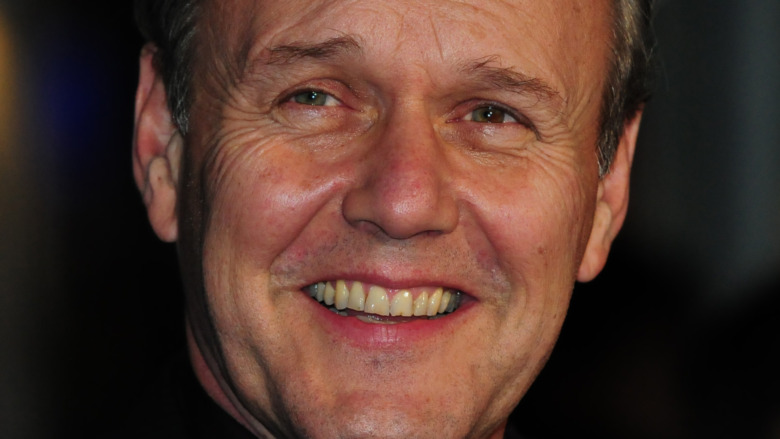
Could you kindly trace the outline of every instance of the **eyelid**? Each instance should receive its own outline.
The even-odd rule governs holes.
[[[303,87],[294,90],[284,96],[280,101],[281,104],[287,103],[291,103],[301,105],[306,105],[295,102],[295,97],[300,95],[304,93],[318,93],[326,96],[326,102],[330,99],[334,100],[337,105],[330,105],[326,103],[323,107],[328,107],[340,105],[345,105],[343,101],[335,96],[335,94],[324,90],[322,88],[314,87]]]
[[[452,118],[448,122],[459,120],[466,120],[466,117],[470,116],[473,112],[481,108],[492,107],[504,112],[508,116],[512,118],[518,124],[530,126],[531,124],[526,117],[522,116],[520,113],[508,106],[494,101],[486,101],[479,100],[471,102],[466,102],[464,110],[457,112],[466,115]]]
[[[328,96],[336,100],[338,104],[347,107],[353,107],[354,103],[352,97],[355,93],[352,87],[346,81],[326,75],[321,77],[302,77],[298,80],[294,80],[286,87],[281,89],[276,99],[273,100],[273,106],[279,106],[291,102],[296,95],[307,92],[317,92]],[[328,105],[326,106],[333,107],[338,105]]]
[[[522,124],[522,122],[516,117],[514,112],[504,106],[492,104],[484,104],[473,107],[471,111],[467,112],[464,118],[466,120],[473,121],[472,117],[473,113],[480,109],[487,108],[495,109],[503,112],[505,116],[511,119],[510,121],[505,121],[502,123],[517,123]]]
[[[477,100],[468,105],[466,114],[470,114],[477,109],[487,107],[493,107],[502,111],[503,111],[515,121],[507,124],[517,124],[523,126],[532,131],[538,140],[542,140],[540,132],[532,121],[522,113],[516,110],[511,107],[492,100]],[[464,120],[465,120],[465,117],[457,117],[449,121]],[[502,124],[493,124],[497,126]]]

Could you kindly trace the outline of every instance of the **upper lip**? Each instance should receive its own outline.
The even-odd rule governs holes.
[[[304,284],[299,286],[299,290],[316,283],[341,280],[361,282],[367,284],[380,286],[387,289],[398,290],[408,289],[422,287],[440,287],[460,291],[461,293],[474,297],[473,289],[458,281],[457,276],[447,277],[446,280],[441,277],[414,277],[408,276],[408,271],[398,270],[398,276],[391,278],[385,275],[369,274],[365,272],[333,272],[309,277],[311,280]]]
[[[380,286],[389,290],[434,287],[456,290],[479,301],[488,299],[488,295],[500,294],[506,288],[501,273],[496,273],[489,267],[484,267],[476,260],[457,256],[464,254],[473,255],[473,252],[451,248],[449,244],[414,245],[389,247],[376,245],[371,241],[336,239],[332,245],[312,241],[296,252],[284,253],[272,267],[272,276],[283,283],[278,287],[300,290],[315,283],[341,280],[361,282],[365,284]]]

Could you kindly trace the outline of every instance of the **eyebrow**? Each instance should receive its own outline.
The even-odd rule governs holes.
[[[530,76],[515,70],[510,67],[499,67],[500,58],[497,54],[468,62],[460,63],[460,71],[478,83],[488,84],[492,87],[521,95],[533,95],[541,102],[549,104],[553,110],[561,111],[564,101],[558,91],[540,78]],[[296,42],[270,47],[265,50],[266,55],[259,63],[267,66],[292,64],[303,59],[312,59],[324,61],[347,56],[359,56],[363,55],[363,50],[357,38],[351,35],[343,35],[318,42]]]
[[[495,64],[498,60],[498,56],[492,56],[487,58],[463,64],[461,70],[462,72],[480,82],[489,84],[493,87],[519,94],[531,94],[537,97],[541,101],[552,104],[557,108],[563,104],[563,100],[559,92],[554,88],[541,79],[524,74],[509,67],[499,67],[489,64]]]
[[[284,45],[275,46],[267,49],[268,57],[264,61],[265,64],[273,65],[293,63],[303,58],[310,58],[324,60],[348,54],[362,54],[362,48],[354,37],[348,35],[331,38],[322,42],[312,43],[296,42]]]
[[[536,95],[540,100],[551,101],[561,99],[560,93],[540,79],[531,77],[507,67],[498,67],[490,64],[498,64],[499,56],[490,56],[471,62],[463,63],[461,71],[481,82],[487,83],[497,88],[506,90],[520,94],[530,93]],[[307,58],[326,60],[346,55],[362,55],[362,48],[356,38],[348,34],[314,43],[298,42],[266,48],[268,57],[263,60],[263,64],[272,65],[288,64]]]

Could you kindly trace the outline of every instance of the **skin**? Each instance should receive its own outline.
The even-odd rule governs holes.
[[[609,1],[592,1],[290,1],[273,2],[238,0],[211,3],[199,35],[190,131],[185,138],[174,127],[165,104],[165,89],[151,62],[154,46],[144,48],[136,105],[135,174],[156,233],[165,241],[178,241],[187,298],[188,334],[192,361],[202,385],[219,404],[259,437],[387,438],[502,437],[507,417],[545,363],[559,332],[575,280],[588,281],[600,271],[626,212],[629,172],[640,116],[628,121],[610,174],[599,179],[595,152],[601,100],[609,53]],[[332,314],[301,291],[311,283],[341,278],[396,288],[443,286],[464,291],[462,308],[442,319],[395,325],[366,323]],[[484,124],[474,111],[496,104],[509,115]],[[312,106],[295,101],[311,89],[327,95],[324,106]]]

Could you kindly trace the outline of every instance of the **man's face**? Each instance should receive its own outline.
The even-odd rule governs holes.
[[[504,420],[540,370],[557,337],[594,222],[599,188],[595,147],[608,57],[610,15],[607,1],[325,1],[293,0],[270,2],[248,1],[214,2],[203,14],[194,81],[195,97],[179,189],[179,237],[190,304],[190,324],[200,353],[247,424],[255,417],[277,434],[319,437],[482,437],[501,430]],[[446,299],[460,305],[447,314]]]

